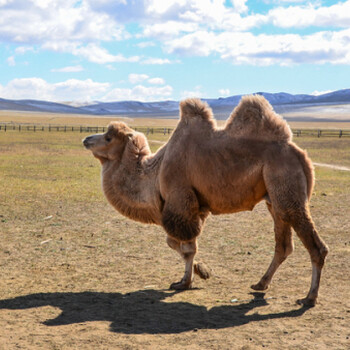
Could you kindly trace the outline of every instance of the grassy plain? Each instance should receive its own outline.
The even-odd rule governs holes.
[[[258,281],[272,259],[274,247],[273,223],[262,202],[252,212],[210,217],[199,241],[199,259],[213,268],[214,276],[209,281],[195,280],[195,289],[180,293],[169,291],[168,286],[182,276],[184,266],[181,260],[165,243],[165,235],[161,228],[132,222],[116,213],[106,202],[100,188],[100,164],[81,146],[81,140],[85,135],[78,133],[0,132],[0,349],[280,349],[346,349],[350,342],[349,262],[350,258],[350,172],[316,167],[317,182],[311,204],[312,215],[321,235],[330,247],[330,254],[327,260],[321,285],[319,305],[311,309],[300,308],[294,301],[307,293],[311,277],[311,269],[308,254],[296,237],[296,251],[278,270],[270,289],[265,293],[252,293],[248,286]],[[302,138],[294,139],[301,147],[306,148],[315,162],[350,166],[350,139]],[[167,136],[156,134],[149,136],[154,141],[163,141]],[[154,151],[160,143],[151,142]]]

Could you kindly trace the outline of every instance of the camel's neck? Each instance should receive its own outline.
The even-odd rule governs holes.
[[[107,161],[103,163],[102,174],[102,184],[104,192],[109,202],[122,214],[134,220],[143,222],[161,224],[161,216],[162,202],[159,191],[158,178],[158,174],[162,158],[162,151],[155,154],[136,153],[131,149],[126,149],[121,160]]]

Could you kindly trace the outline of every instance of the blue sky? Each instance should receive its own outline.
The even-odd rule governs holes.
[[[261,91],[317,94],[350,87],[350,1],[263,0],[259,1],[242,0],[5,0],[0,0],[0,98],[17,99],[28,98],[55,101],[107,101],[138,100],[143,101],[178,100],[188,96],[215,98]]]

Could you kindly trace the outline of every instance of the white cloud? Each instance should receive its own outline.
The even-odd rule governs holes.
[[[53,42],[45,43],[41,48],[45,49],[58,52],[69,53],[86,59],[91,62],[99,64],[130,62],[134,63],[140,60],[139,56],[126,57],[121,54],[114,55],[109,52],[104,48],[94,43],[90,43],[84,46],[73,42],[65,41],[60,42]]]
[[[148,37],[155,37],[158,39],[167,40],[165,39],[171,38],[177,35],[182,32],[193,32],[198,30],[198,23],[189,23],[178,21],[166,21],[159,23],[146,25],[143,30],[143,36]]]
[[[116,101],[133,100],[145,102],[165,100],[170,98],[173,92],[173,88],[169,85],[161,87],[146,87],[142,85],[138,85],[132,88],[116,88],[111,91],[102,98],[103,101]]]
[[[200,98],[204,96],[204,94],[201,90],[202,88],[203,87],[199,85],[195,87],[194,90],[186,90],[181,92],[181,99],[192,97],[195,97]]]
[[[152,78],[148,80],[149,83],[155,85],[164,85],[165,83],[164,79],[162,78],[161,78],[155,77],[157,78]]]
[[[285,28],[314,26],[323,27],[341,27],[348,28],[350,20],[350,1],[344,1],[331,6],[321,6],[319,7],[314,5],[300,6],[280,7],[270,10],[267,16],[269,22],[278,27]]]
[[[144,41],[146,42],[141,42],[136,45],[140,48],[142,48],[153,47],[157,45],[154,42],[150,41]]]
[[[122,54],[114,55],[110,53],[105,49],[93,43],[91,43],[85,46],[79,46],[72,49],[72,54],[75,55],[80,56],[85,58],[91,62],[101,64],[119,62],[137,62],[141,59],[138,56],[126,57],[125,58]]]
[[[192,1],[184,0],[149,0],[146,2],[146,13],[161,16],[159,15],[164,15],[168,14],[175,13],[185,6],[189,6],[187,5]]]
[[[168,53],[173,53],[198,56],[207,56],[215,49],[216,43],[216,36],[214,33],[205,31],[199,31],[178,38],[168,42],[164,45]]]
[[[84,69],[81,65],[77,65],[75,66],[68,66],[61,68],[52,69],[51,72],[60,72],[69,73],[80,72],[84,70]]]
[[[221,96],[225,96],[223,97],[228,96],[230,95],[230,89],[219,89],[218,91],[220,95]]]
[[[29,46],[20,46],[16,48],[15,51],[16,54],[21,54],[21,55],[31,51],[34,52],[34,48]]]
[[[265,34],[255,35],[248,33],[225,32],[217,34],[210,32],[199,32],[187,35],[172,41],[167,44],[166,48],[167,52],[187,55],[206,56],[213,54],[219,54],[222,59],[228,60],[235,64],[272,65],[272,64],[285,65],[289,65],[305,63],[322,64],[326,63],[339,64],[350,64],[350,29],[336,32],[319,32],[314,34],[308,35],[287,34],[281,35],[267,35]]]
[[[0,41],[18,45],[7,64],[15,64],[15,55],[24,54],[30,50],[38,55],[44,50],[70,54],[84,60],[109,67],[114,63],[137,63],[145,65],[158,65],[179,63],[181,61],[163,57],[146,57],[142,54],[128,57],[122,52],[115,51],[116,45],[105,46],[106,42],[113,42],[132,38],[149,40],[137,44],[126,43],[136,49],[141,49],[161,45],[165,53],[194,56],[208,56],[212,55],[236,64],[271,65],[275,64],[288,65],[303,63],[320,64],[324,63],[341,64],[350,64],[350,36],[349,32],[350,14],[350,0],[338,2],[330,6],[323,5],[324,1],[278,0],[263,0],[276,7],[266,13],[255,13],[247,8],[251,2],[244,0],[230,0],[232,7],[227,0],[141,0],[137,1],[115,0],[28,0],[0,0],[1,11],[0,22]],[[290,34],[265,34],[263,25],[274,26],[274,32],[278,33],[278,28],[290,28]],[[138,23],[131,35],[126,28],[126,23]],[[307,32],[315,34],[304,35],[299,29],[296,35],[294,29],[312,28]],[[248,31],[253,28],[259,28],[260,36]],[[329,31],[317,32],[319,27],[326,27]],[[328,28],[338,28],[334,32]]]
[[[248,8],[246,4],[247,0],[231,0],[232,4],[233,4],[234,8],[237,12],[242,13],[247,12]]]
[[[95,82],[90,79],[82,80],[71,79],[63,82],[55,83],[49,83],[42,79],[34,77],[34,78],[15,79],[11,81],[5,86],[0,86],[0,96],[4,98],[13,99],[33,99],[53,101],[69,101],[74,100],[81,101],[96,100],[110,88],[110,83],[103,83]]]
[[[140,62],[141,64],[158,65],[171,64],[176,63],[180,63],[180,60],[172,61],[166,58],[148,58],[141,61]]]
[[[145,74],[137,74],[131,73],[133,74],[129,74],[128,79],[130,83],[135,84],[139,83],[149,78],[149,76]]]
[[[42,44],[47,42],[67,40],[74,41],[101,40],[121,40],[129,35],[124,29],[123,25],[119,24],[106,12],[97,12],[93,11],[86,1],[78,2],[70,0],[63,1],[57,0],[40,1],[36,0],[34,1],[12,0],[9,4],[1,9],[0,28],[0,38],[12,42],[31,44]]]
[[[139,74],[131,73],[133,74],[129,74],[128,79],[131,84],[135,84],[143,82],[147,80],[148,83],[154,85],[164,85],[165,83],[164,79],[159,77],[151,78],[146,74]]]
[[[11,56],[6,59],[8,60],[6,60],[8,65],[11,66],[15,66],[16,64],[14,56]]]

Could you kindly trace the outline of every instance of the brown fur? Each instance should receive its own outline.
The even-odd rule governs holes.
[[[328,249],[316,231],[309,213],[309,200],[311,196],[314,180],[313,166],[306,153],[293,143],[290,128],[282,118],[274,112],[270,104],[261,96],[247,96],[242,99],[229,118],[224,129],[217,128],[210,106],[197,99],[188,99],[180,102],[180,120],[168,143],[154,154],[150,152],[147,140],[143,134],[134,131],[121,122],[115,122],[110,125],[106,134],[93,135],[84,140],[84,144],[102,163],[103,190],[110,203],[121,213],[134,220],[162,225],[168,235],[167,243],[183,257],[186,263],[185,274],[181,281],[172,285],[173,289],[185,289],[191,287],[194,272],[207,279],[209,275],[204,266],[194,263],[197,246],[196,238],[200,234],[208,214],[232,213],[244,210],[252,210],[257,203],[264,199],[274,220],[276,242],[275,255],[269,268],[258,284],[251,287],[258,290],[266,289],[278,267],[293,250],[291,227],[295,230],[310,253],[313,269],[312,283],[308,296],[300,302],[314,306],[317,297],[321,272]]]

